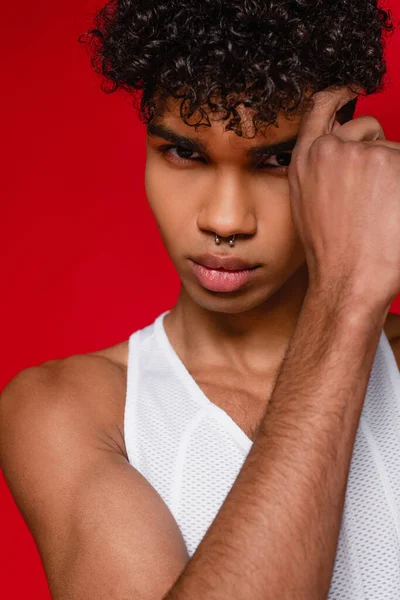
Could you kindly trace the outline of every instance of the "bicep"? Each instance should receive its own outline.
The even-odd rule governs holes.
[[[115,455],[94,465],[84,475],[62,523],[47,536],[46,557],[50,565],[52,553],[64,554],[62,570],[53,569],[52,580],[54,589],[66,587],[74,600],[80,598],[87,600],[103,598],[121,600],[138,598],[161,600],[177,579],[188,561],[187,551],[179,529],[170,512],[160,497],[144,478],[121,456]],[[63,528],[63,543],[57,534]]]
[[[9,387],[1,401],[2,468],[12,494],[35,540],[42,559],[54,600],[90,600],[161,599],[173,585],[189,559],[183,539],[174,518],[161,498],[140,473],[133,468],[124,457],[103,444],[93,419],[87,412],[84,404],[65,399],[45,399],[49,389],[39,395],[40,382],[36,381],[29,394],[26,382]]]

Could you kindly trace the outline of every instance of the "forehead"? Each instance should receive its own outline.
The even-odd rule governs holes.
[[[213,113],[207,110],[207,115],[210,121],[210,127],[207,123],[196,128],[193,126],[200,121],[206,123],[200,112],[196,113],[185,123],[180,113],[181,100],[170,98],[165,102],[162,114],[154,120],[155,123],[164,125],[183,135],[215,145],[218,142],[223,142],[231,147],[237,147],[243,149],[268,141],[272,143],[291,138],[297,135],[300,126],[302,115],[288,117],[283,111],[277,115],[277,127],[273,124],[265,128],[264,132],[255,130],[253,122],[254,110],[241,104],[236,107],[241,122],[243,137],[232,131],[226,131],[225,128],[231,116],[227,119],[221,121],[222,111]]]

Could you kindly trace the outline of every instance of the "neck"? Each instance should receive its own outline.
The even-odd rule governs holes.
[[[232,368],[244,373],[263,373],[267,369],[272,371],[280,365],[297,322],[308,286],[308,272],[305,264],[274,294],[265,303],[249,311],[234,314],[210,311],[194,302],[182,286],[177,303],[164,320],[165,328],[170,341],[185,364],[193,364],[200,361],[205,366],[208,362],[211,367]]]

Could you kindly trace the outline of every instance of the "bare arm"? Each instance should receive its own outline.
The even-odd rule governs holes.
[[[391,303],[399,291],[400,253],[397,222],[400,217],[397,182],[399,155],[397,151],[370,148],[321,135],[322,140],[309,151],[312,168],[298,158],[300,178],[310,172],[299,196],[304,210],[294,210],[298,229],[308,246],[308,266],[312,266],[314,286],[310,286],[272,396],[254,444],[224,504],[189,563],[180,533],[170,513],[152,487],[131,467],[119,449],[106,441],[111,418],[103,406],[112,406],[117,383],[113,384],[114,371],[87,368],[80,373],[67,358],[63,372],[36,370],[11,385],[0,403],[0,438],[2,466],[14,497],[38,543],[55,600],[199,600],[230,598],[234,600],[325,600],[329,589],[338,538],[351,455],[376,348]],[[359,138],[358,124],[337,131],[337,135]],[[333,111],[337,107],[324,99],[316,116]],[[307,118],[314,140],[321,128]],[[360,123],[375,136],[375,124]],[[320,280],[328,270],[331,276],[325,285]],[[363,301],[374,293],[369,306]],[[340,290],[342,282],[353,284]]]
[[[216,600],[222,598],[262,600],[324,600],[328,595],[339,534],[349,468],[357,429],[375,353],[385,318],[384,310],[368,316],[360,310],[358,317],[348,311],[331,310],[325,294],[312,294],[307,296],[257,438],[227,498],[191,560],[164,600]]]
[[[233,598],[237,600],[326,600],[333,572],[350,463],[357,430],[377,345],[391,304],[399,291],[400,246],[398,240],[400,212],[398,185],[400,145],[385,141],[381,125],[371,117],[339,126],[334,115],[355,93],[344,89],[315,94],[315,107],[304,115],[288,173],[292,218],[305,250],[310,282],[304,304],[256,440],[226,500],[191,560],[165,600]]]
[[[42,560],[53,600],[159,600],[172,585],[189,559],[179,528],[164,502],[142,475],[129,464],[114,434],[115,406],[121,404],[125,390],[124,379],[116,366],[106,360],[87,356],[74,356],[22,371],[6,387],[0,397],[0,465],[19,509],[33,535]]]
[[[34,368],[21,373],[7,387],[0,399],[0,463],[14,497],[38,545],[54,600],[157,600],[229,598],[243,600],[325,599],[331,577],[350,458],[372,361],[384,318],[379,314],[371,324],[371,315],[360,310],[355,322],[348,313],[329,312],[324,298],[313,295],[307,297],[261,429],[235,484],[190,562],[179,529],[167,507],[147,481],[131,466],[107,432],[113,419],[109,408],[115,405],[115,393],[125,393],[115,368],[87,357],[73,357],[52,365]]]

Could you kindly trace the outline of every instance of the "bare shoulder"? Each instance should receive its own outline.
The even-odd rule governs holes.
[[[108,464],[112,461],[128,461],[125,457],[121,418],[124,402],[124,378],[122,369],[107,358],[85,354],[49,361],[19,372],[6,386],[0,396],[0,466],[16,503],[32,531],[41,523],[51,514],[53,521],[62,518],[61,512],[73,502],[73,490],[80,479],[85,480],[95,464]]]
[[[12,495],[33,536],[42,559],[52,596],[58,600],[104,598],[162,598],[183,569],[188,559],[184,540],[172,515],[160,496],[143,476],[129,462],[125,454],[122,433],[126,380],[123,364],[98,353],[70,357],[45,363],[22,371],[7,384],[0,397],[0,464]]]
[[[25,418],[30,423],[39,425],[40,420],[52,423],[55,435],[59,435],[63,422],[76,420],[76,428],[84,435],[84,428],[88,426],[88,434],[97,430],[97,435],[110,436],[110,439],[121,452],[125,452],[123,437],[123,418],[126,388],[126,369],[122,363],[114,361],[101,353],[71,355],[66,358],[48,361],[20,372],[6,385],[0,396],[0,439],[9,438],[12,426],[23,428]]]
[[[384,330],[387,336],[392,348],[393,353],[397,362],[399,368],[400,370],[400,315],[393,313],[389,313],[385,323]]]

